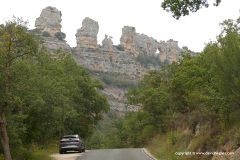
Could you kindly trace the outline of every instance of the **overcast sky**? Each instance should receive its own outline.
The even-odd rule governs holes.
[[[5,0],[1,2],[0,13],[0,22],[1,24],[8,20],[11,20],[13,16],[17,17],[21,17],[25,20],[28,20],[31,29],[35,28],[35,20],[39,17],[41,12],[45,7],[50,6],[55,7],[62,12],[62,31],[67,35],[66,40],[72,47],[76,46],[76,40],[75,35],[77,31],[82,25],[82,20],[86,17],[93,19],[99,23],[98,43],[101,44],[105,34],[113,37],[113,41],[115,45],[119,44],[123,26],[132,26],[136,28],[136,32],[141,34],[142,33],[154,38],[158,41],[172,39],[177,40],[180,47],[186,46],[191,50],[196,51],[202,51],[207,42],[216,40],[216,36],[220,33],[221,29],[219,23],[226,19],[235,19],[239,18],[240,0],[223,0],[219,7],[214,7],[212,4],[213,0],[209,0],[211,4],[208,9],[203,9],[195,13],[193,13],[188,16],[182,17],[178,20],[174,19],[171,14],[166,12],[160,7],[162,0],[67,0],[69,1],[61,0]]]

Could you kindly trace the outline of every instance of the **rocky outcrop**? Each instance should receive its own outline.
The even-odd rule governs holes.
[[[98,22],[87,17],[82,22],[81,28],[77,30],[76,37],[77,47],[71,48],[62,38],[62,40],[55,36],[56,32],[61,32],[61,12],[53,7],[46,7],[42,12],[40,16],[35,23],[37,34],[43,37],[45,46],[50,50],[56,50],[61,49],[66,52],[71,53],[71,55],[77,63],[93,73],[96,76],[102,76],[105,74],[109,74],[113,76],[120,74],[122,79],[118,82],[122,83],[124,82],[129,85],[128,82],[134,81],[134,83],[141,79],[149,70],[157,70],[161,67],[151,64],[147,65],[138,60],[137,58],[140,54],[144,54],[144,56],[149,56],[162,59],[160,60],[172,62],[178,60],[181,50],[178,46],[177,41],[171,40],[166,42],[162,41],[159,42],[153,38],[146,35],[137,33],[135,27],[125,26],[122,29],[122,35],[120,41],[120,45],[114,47],[111,36],[105,35],[105,37],[102,41],[102,46],[98,45],[97,36],[99,29]],[[109,103],[111,108],[123,112],[131,110],[132,111],[137,110],[136,106],[130,106],[126,107],[125,98],[126,88],[117,87],[117,85],[108,85],[107,83],[105,89],[101,92],[108,96]],[[120,77],[114,77],[117,79]]]
[[[61,26],[62,28],[61,21],[62,21],[61,16],[62,16],[61,11],[60,11],[54,7],[45,7],[47,8],[43,9],[41,13],[39,18],[36,19],[35,24],[35,34],[39,35],[40,36],[44,39],[44,44],[48,49],[52,51],[60,49],[68,53],[72,53],[70,45],[66,43],[66,42],[63,37],[63,39],[58,39],[60,38],[55,35],[56,33],[65,34],[61,32]]]
[[[72,54],[72,50],[69,44],[66,43],[66,41],[57,39],[56,37],[43,37],[44,40],[44,44],[46,47],[47,48],[51,51],[55,51],[59,49],[63,50],[64,52]]]
[[[109,38],[108,35],[105,35],[105,37],[102,42],[102,45],[103,49],[110,51],[113,51],[114,49],[112,39],[111,41],[112,37],[110,36]]]
[[[122,51],[115,51],[111,52],[101,48],[94,48],[96,49],[90,48],[77,48],[74,50],[75,54],[74,53],[73,56],[77,63],[81,65],[94,72],[112,73],[116,73],[125,74],[131,77],[137,79],[139,79],[149,70],[146,68],[136,61],[136,58],[128,52]]]
[[[42,10],[42,11],[39,18],[36,19],[35,24],[36,29],[48,32],[53,38],[56,32],[61,32],[61,26],[62,28],[61,21],[62,21],[61,16],[62,16],[61,11],[60,11],[54,7],[50,7],[50,6]]]
[[[176,61],[180,58],[180,54],[183,50],[178,46],[178,42],[171,39],[166,42],[162,41],[159,42],[151,37],[149,37],[146,35],[137,33],[135,27],[124,26],[122,30],[122,35],[120,41],[121,44],[124,48],[124,50],[131,53],[136,57],[140,54],[144,54],[150,56],[159,57],[162,62],[167,61],[170,63],[174,61]]]
[[[180,53],[185,49],[181,49],[178,45],[178,41],[175,41],[171,39],[166,42],[164,41],[160,41],[159,43],[159,47],[158,47],[160,59],[162,62],[167,61],[169,62],[167,63],[173,63],[171,62],[176,61],[180,59]]]
[[[148,35],[142,34],[137,34],[135,38],[135,46],[136,46],[138,51],[141,53],[143,53],[149,56],[155,56],[156,58],[157,54],[157,51],[159,43],[158,44],[157,40],[156,40],[151,37],[146,36]]]
[[[122,35],[120,39],[120,44],[123,46],[125,51],[129,52],[136,56],[140,53],[136,50],[135,41],[136,32],[135,27],[124,26],[124,28],[122,28]]]
[[[82,25],[82,27],[81,28],[77,30],[76,37],[77,47],[93,48],[97,48],[98,44],[97,43],[97,36],[99,29],[99,27],[98,22],[91,19],[87,17],[83,20]]]

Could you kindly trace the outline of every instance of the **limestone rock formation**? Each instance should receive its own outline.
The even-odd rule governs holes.
[[[173,41],[175,40],[171,39],[166,42],[164,41],[160,41],[158,49],[160,53],[158,54],[160,54],[160,58],[162,62],[167,61],[169,62],[167,63],[173,63],[171,62],[176,61],[180,59],[180,53],[184,50],[182,49],[178,46],[178,41]]]
[[[120,51],[116,50],[110,51],[105,49],[101,47],[97,48],[93,48],[75,47],[72,56],[76,62],[80,65],[84,66],[88,70],[89,70],[93,73],[100,76],[106,74],[106,73],[111,74],[115,74],[124,75],[125,79],[129,80],[138,81],[149,70],[135,60],[137,59],[130,53],[125,51]],[[126,92],[124,89],[106,85],[106,86],[103,92],[108,97],[110,108],[116,110],[120,112],[125,112],[131,110],[136,110],[136,106],[131,106],[126,108],[125,97],[123,96]],[[152,69],[157,69],[156,67]]]
[[[35,24],[36,29],[35,30],[35,34],[42,37],[44,40],[44,44],[46,47],[47,48],[52,51],[60,49],[68,53],[72,53],[71,50],[71,48],[69,44],[67,44],[65,40],[57,38],[55,35],[56,33],[65,34],[61,32],[61,26],[62,28],[61,21],[62,21],[61,16],[62,16],[61,11],[60,12],[57,8],[49,6],[49,7],[44,8],[41,13],[39,18],[36,19]]]
[[[98,44],[97,43],[97,36],[99,29],[99,27],[98,22],[91,19],[87,17],[83,20],[82,25],[82,27],[81,28],[77,30],[76,37],[77,47],[93,48],[97,48]]]
[[[143,53],[150,56],[157,56],[156,53],[158,48],[159,42],[158,44],[157,40],[156,40],[151,37],[146,36],[148,35],[142,34],[137,34],[135,38],[135,45],[141,54],[142,53]]]
[[[61,15],[62,17],[61,10],[60,12],[57,8],[49,6],[42,10],[42,11],[39,18],[36,19],[35,24],[36,29],[42,30],[43,32],[45,31],[49,33],[53,37],[57,32],[61,32],[61,20],[62,22]]]
[[[43,37],[44,39],[44,44],[48,50],[49,49],[51,51],[55,51],[59,49],[63,50],[64,52],[72,54],[72,51],[70,45],[65,42],[67,41],[58,40],[57,38],[49,37]]]
[[[134,83],[138,81],[150,70],[156,70],[160,69],[160,66],[151,64],[147,65],[140,62],[137,58],[140,54],[144,54],[144,56],[155,56],[155,58],[161,58],[161,61],[166,61],[172,62],[178,60],[181,50],[178,46],[178,41],[170,40],[166,42],[162,41],[159,42],[153,38],[146,35],[137,33],[135,27],[125,26],[122,29],[122,35],[120,41],[120,45],[114,46],[110,36],[106,35],[102,42],[102,46],[98,45],[97,36],[99,29],[98,22],[87,17],[82,21],[82,25],[75,35],[77,46],[72,48],[67,44],[65,40],[58,39],[54,34],[61,31],[61,12],[53,7],[48,7],[43,9],[40,16],[35,22],[36,30],[36,34],[42,37],[44,41],[44,45],[50,50],[56,50],[61,49],[66,52],[71,53],[71,55],[78,64],[84,67],[100,78],[107,78],[107,75],[111,75],[119,80],[119,84],[128,85],[130,81]],[[111,108],[120,111],[120,112],[137,110],[136,106],[126,106],[124,94],[126,93],[126,88],[122,88],[116,85],[117,84],[111,85],[106,84],[106,88],[102,92],[108,97],[109,103]],[[43,33],[50,33],[46,34]]]
[[[137,51],[136,50],[135,42],[134,42],[136,34],[136,32],[135,27],[125,26],[122,29],[122,35],[120,39],[120,43],[124,48],[124,50],[133,54],[136,56],[140,53]]]
[[[113,51],[114,50],[113,47],[113,43],[111,39],[112,39],[111,35],[109,38],[108,35],[105,35],[105,37],[102,42],[102,47],[106,50]]]
[[[136,32],[135,27],[124,26],[122,30],[122,35],[120,41],[121,44],[124,48],[124,50],[129,52],[133,54],[135,57],[142,53],[150,56],[157,56],[157,51],[159,46],[159,42],[151,37],[148,37],[148,36],[144,34],[140,34]]]
[[[112,73],[116,73],[125,74],[130,77],[137,79],[139,79],[149,70],[146,68],[136,61],[136,58],[129,53],[130,52],[120,51],[113,51],[113,52],[100,48],[82,48],[84,47],[78,48],[78,47],[74,49],[75,54],[72,55],[77,63],[81,65],[94,72]],[[157,68],[152,68],[155,69]]]

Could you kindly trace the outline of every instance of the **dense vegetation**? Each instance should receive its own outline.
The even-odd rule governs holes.
[[[140,52],[140,53],[137,57],[136,59],[138,62],[146,67],[148,67],[150,65],[157,66],[161,66],[162,64],[160,58],[158,56],[156,57],[152,55],[152,56],[145,54],[147,53]]]
[[[101,73],[99,77],[100,77],[101,81],[105,83],[105,84],[109,86],[113,86],[119,88],[124,88],[122,89],[128,88],[132,86],[136,83],[133,78],[132,78],[125,74],[117,73]]]
[[[60,51],[49,52],[41,45],[41,41],[33,34],[28,32],[26,28],[26,23],[19,19],[14,19],[0,26],[0,111],[1,143],[1,152],[3,151],[6,160],[15,159],[33,159],[32,154],[34,148],[34,144],[39,144],[36,146],[44,146],[49,143],[52,139],[57,139],[64,134],[74,133],[78,133],[84,138],[91,134],[93,130],[93,126],[102,118],[102,113],[108,111],[108,106],[106,98],[97,91],[104,88],[99,81],[93,81],[90,77],[89,73],[82,67],[76,64],[70,56]]]
[[[240,112],[240,26],[239,21],[227,20],[221,24],[222,28],[222,32],[218,37],[216,42],[209,42],[202,53],[194,57],[186,53],[180,61],[173,63],[161,71],[151,71],[145,75],[138,85],[130,89],[127,94],[128,100],[130,104],[139,105],[141,109],[137,112],[128,113],[124,118],[117,118],[109,123],[104,122],[100,123],[96,131],[89,141],[92,148],[133,147],[140,147],[152,144],[151,150],[160,158],[171,159],[175,159],[180,158],[174,153],[181,151],[196,151],[207,152],[226,151],[225,145],[231,144],[228,151],[235,150],[240,142],[239,121],[238,119]],[[200,159],[209,159],[209,155],[204,157],[186,156],[181,158]],[[158,137],[152,142],[150,137]],[[100,143],[93,143],[100,139]],[[162,147],[158,151],[158,147]]]

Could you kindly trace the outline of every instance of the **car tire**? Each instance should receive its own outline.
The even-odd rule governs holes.
[[[81,147],[78,149],[79,153],[82,153],[82,148]]]
[[[62,154],[65,152],[63,150],[59,150],[59,153]]]
[[[84,149],[83,147],[82,152],[85,152],[85,148]]]

